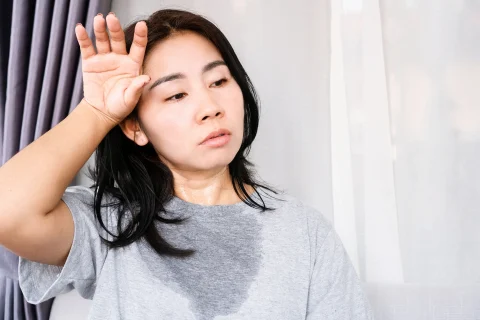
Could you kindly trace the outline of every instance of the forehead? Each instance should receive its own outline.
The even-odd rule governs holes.
[[[168,38],[158,43],[149,53],[144,62],[144,71],[148,74],[153,74],[177,72],[199,72],[206,64],[215,60],[223,60],[219,51],[208,39],[194,32],[177,32]]]

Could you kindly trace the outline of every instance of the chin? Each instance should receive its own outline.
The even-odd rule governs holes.
[[[194,165],[200,170],[212,170],[222,168],[229,165],[233,160],[236,154],[236,153],[229,152],[227,155],[227,153],[223,154],[213,154],[208,156],[204,156],[199,159],[198,160]]]

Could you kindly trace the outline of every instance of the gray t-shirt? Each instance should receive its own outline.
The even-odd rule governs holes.
[[[317,211],[288,195],[274,195],[282,201],[263,196],[265,203],[276,210],[262,212],[241,202],[231,205],[204,206],[187,202],[175,197],[166,206],[167,212],[161,214],[170,217],[191,217],[184,225],[157,224],[164,238],[177,248],[198,250],[193,256],[187,259],[159,256],[143,239],[123,248],[110,249],[101,242],[99,235],[109,238],[96,220],[89,205],[93,200],[93,189],[76,185],[67,189],[62,198],[72,212],[75,228],[73,244],[65,265],[61,267],[42,264],[21,258],[19,266],[19,279],[21,288],[28,302],[36,304],[75,288],[83,298],[93,299],[89,319],[195,319],[199,320],[248,319],[295,319],[324,320],[373,319],[371,308],[352,264],[337,234],[330,223]],[[113,209],[105,208],[102,214],[106,219],[109,230],[115,230],[116,217]]]

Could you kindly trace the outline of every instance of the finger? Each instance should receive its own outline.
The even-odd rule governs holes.
[[[106,31],[106,22],[101,13],[98,14],[98,15],[94,17],[94,32],[96,40],[96,45],[97,51],[100,55],[102,53],[106,53],[110,52],[110,46],[109,39],[108,35]]]
[[[124,98],[125,104],[130,107],[132,107],[136,105],[142,93],[144,86],[150,81],[150,77],[147,75],[143,75],[136,77],[131,83],[125,91]]]
[[[112,51],[119,54],[127,54],[125,40],[125,36],[119,20],[115,15],[115,14],[111,12],[107,15],[106,20],[107,25],[110,35],[110,43]]]
[[[77,40],[79,44],[82,58],[84,60],[96,54],[96,53],[91,40],[89,37],[87,32],[85,28],[79,23],[75,28],[75,32]]]
[[[141,21],[136,24],[135,28],[134,37],[130,50],[129,56],[140,65],[143,64],[144,55],[147,43],[147,35],[148,29],[145,21]]]

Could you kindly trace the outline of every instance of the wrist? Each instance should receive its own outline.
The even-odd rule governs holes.
[[[78,106],[73,110],[89,118],[91,122],[95,123],[96,130],[105,131],[104,134],[106,134],[118,124],[118,123],[111,118],[107,116],[102,112],[89,103],[84,99],[82,99]]]
[[[98,109],[95,105],[91,103],[84,97],[81,101],[82,102],[79,103],[83,105],[85,109],[88,109],[94,114],[102,121],[106,123],[110,130],[114,128],[115,126],[119,124],[119,122],[115,119]]]

